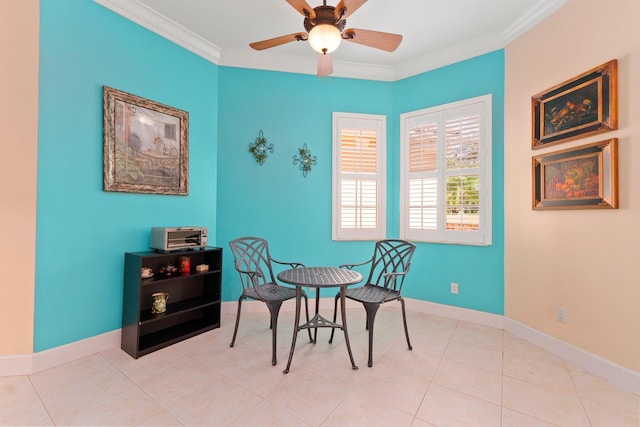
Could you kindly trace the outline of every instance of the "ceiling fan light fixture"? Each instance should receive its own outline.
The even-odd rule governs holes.
[[[311,47],[316,51],[324,54],[331,53],[337,49],[342,39],[341,33],[336,26],[329,24],[318,24],[311,29],[308,36],[308,40]]]

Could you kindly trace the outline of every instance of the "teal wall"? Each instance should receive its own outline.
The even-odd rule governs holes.
[[[504,300],[504,157],[503,153],[504,51],[499,51],[397,82],[382,82],[219,67],[89,0],[41,0],[41,40],[35,333],[34,351],[41,351],[121,328],[123,253],[148,249],[150,227],[162,225],[208,225],[212,244],[225,248],[223,299],[236,300],[241,292],[228,247],[229,240],[246,234],[269,238],[273,257],[318,265],[331,265],[365,260],[372,254],[372,242],[335,242],[331,240],[331,116],[334,111],[387,115],[388,142],[388,237],[399,236],[399,115],[404,112],[484,94],[493,93],[494,117],[493,137],[494,234],[491,248],[419,243],[405,293],[409,297],[501,314]],[[103,192],[103,127],[102,88],[106,85],[190,112],[190,193],[187,197]],[[263,166],[257,164],[247,149],[261,130],[275,149]],[[291,160],[304,142],[319,161],[305,179]],[[452,296],[449,292],[450,281],[460,282],[460,295]]]
[[[218,245],[228,248],[229,240],[245,235],[257,235],[269,239],[273,258],[315,265],[336,265],[367,260],[373,254],[372,242],[336,242],[331,239],[331,186],[332,172],[331,153],[332,111],[387,115],[388,147],[388,237],[398,237],[399,230],[399,114],[406,112],[486,94],[493,94],[493,246],[483,247],[419,243],[405,290],[405,296],[494,313],[503,314],[504,290],[504,153],[504,51],[492,53],[393,83],[327,77],[320,79],[314,76],[220,67],[219,111]],[[248,151],[248,144],[254,141],[261,129],[276,150],[261,167]],[[238,298],[241,291],[237,274],[233,269],[232,256],[228,253],[225,264],[223,294],[226,300]],[[292,157],[304,142],[319,161],[305,179],[292,162]],[[449,284],[454,281],[460,283],[460,295],[451,295]]]
[[[492,94],[493,113],[492,180],[493,207],[493,244],[487,247],[435,244],[418,244],[412,269],[410,286],[406,287],[406,295],[414,298],[499,314],[504,314],[504,128],[504,97],[505,65],[504,50],[500,50],[396,82],[394,86],[394,120],[399,121],[399,114],[487,94]],[[460,293],[456,296],[450,293],[450,282],[459,282]],[[396,158],[394,166],[395,172],[392,187],[399,188],[397,165],[400,160]],[[393,206],[399,206],[399,195],[395,192],[392,200]],[[397,147],[399,143],[399,132],[393,137]]]
[[[310,265],[337,265],[350,261],[364,260],[373,252],[370,242],[332,242],[331,220],[332,206],[332,111],[352,112],[387,115],[390,119],[393,112],[393,83],[328,77],[319,79],[315,76],[221,67],[219,77],[219,136],[218,217],[217,232],[219,245],[228,249],[229,240],[246,235],[255,235],[268,238],[273,258],[288,261],[298,261]],[[225,263],[223,293],[225,299],[237,300],[241,291],[237,273],[233,270],[232,255],[228,253]],[[248,150],[248,145],[254,141],[261,129],[275,150],[261,167]],[[318,161],[306,177],[293,163],[293,157],[305,142]],[[387,120],[388,139],[397,131],[397,124],[392,120]]]
[[[35,351],[40,351],[121,328],[123,257],[124,252],[148,250],[150,227],[158,225],[204,225],[210,227],[211,237],[215,243],[217,155],[217,66],[89,0],[41,0],[41,33],[36,282],[35,326]],[[182,196],[116,193],[103,191],[103,84],[190,112],[190,195]]]

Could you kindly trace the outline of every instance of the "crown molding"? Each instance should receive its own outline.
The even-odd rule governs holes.
[[[468,41],[430,53],[426,55],[401,63],[395,67],[394,80],[399,80],[459,62],[503,48],[500,34],[492,34],[486,36]]]
[[[506,46],[531,29],[565,5],[568,0],[540,0],[517,20],[502,32],[502,43],[505,48]]]
[[[270,52],[258,52],[236,49],[222,49],[136,0],[94,0],[95,2],[156,33],[217,65],[224,66],[316,75],[316,61],[310,61],[308,56],[288,55]],[[562,7],[569,0],[539,0],[531,9],[501,33],[492,34],[462,43],[406,61],[395,66],[385,66],[338,61],[334,61],[334,73],[330,76],[338,77],[385,81],[400,80],[503,48]]]
[[[148,29],[198,55],[218,65],[220,58],[221,49],[217,46],[211,43],[172,20],[141,3],[136,0],[94,0],[95,2]]]

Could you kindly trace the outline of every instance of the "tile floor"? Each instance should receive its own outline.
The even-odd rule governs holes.
[[[402,330],[400,305],[391,303],[381,309],[376,320],[373,369],[367,367],[367,335],[364,329],[364,311],[361,307],[348,309],[351,342],[359,370],[351,370],[342,334],[337,331],[334,343],[328,344],[329,329],[319,330],[317,345],[311,344],[300,334],[290,373],[281,373],[287,362],[293,319],[292,311],[282,311],[279,327],[278,366],[272,367],[267,313],[243,313],[236,347],[229,348],[235,316],[223,314],[222,327],[135,360],[117,347],[31,376],[0,377],[0,425],[20,425],[263,426],[567,426],[639,427],[640,397],[501,330],[410,311],[407,317],[414,351],[408,351]]]

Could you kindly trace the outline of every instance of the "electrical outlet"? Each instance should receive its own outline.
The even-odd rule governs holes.
[[[451,282],[451,293],[454,294],[458,294],[459,292],[459,284],[454,282]]]
[[[557,319],[558,321],[563,323],[567,323],[568,319],[568,311],[566,307],[558,307],[557,312]]]

